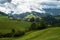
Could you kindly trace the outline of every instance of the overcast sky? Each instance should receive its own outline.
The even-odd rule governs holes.
[[[10,11],[14,11],[14,13],[18,13],[29,12],[33,11],[42,12],[46,12],[42,9],[45,8],[60,8],[60,1],[58,0],[0,0],[0,11],[5,12],[8,14]],[[39,9],[40,9],[40,10],[39,11]]]

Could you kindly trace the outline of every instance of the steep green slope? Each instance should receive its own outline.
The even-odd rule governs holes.
[[[24,18],[33,18],[31,17],[35,18],[38,17],[32,14],[29,15]]]
[[[42,30],[34,31],[33,31],[29,33],[28,33],[22,37],[16,40],[60,40],[60,27],[55,27],[57,28],[50,28]]]

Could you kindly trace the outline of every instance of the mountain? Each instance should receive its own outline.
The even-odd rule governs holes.
[[[19,14],[15,13],[17,14],[12,14],[15,12],[10,13],[10,17],[11,15],[17,18],[19,17],[20,18],[26,18],[37,17],[37,16],[40,17],[44,17],[49,15],[56,16],[60,15],[60,9],[44,9],[45,13],[35,12],[37,11],[27,12]],[[8,15],[9,15],[9,14],[8,13]]]
[[[32,16],[29,14],[33,14],[32,17],[34,15],[35,16],[44,17],[50,15],[54,16],[59,15],[60,15],[60,9],[43,9],[47,12],[46,13],[42,13],[34,11],[30,12],[27,12],[19,14],[18,13],[14,14],[14,11],[10,11],[12,12],[8,14],[8,16],[10,16],[18,18],[18,17],[23,18],[28,17],[26,16],[30,15],[30,17]],[[2,13],[2,14],[6,14],[7,16],[7,14],[6,13]]]
[[[36,18],[38,16],[36,16],[31,13],[31,14],[26,16],[25,18]]]
[[[0,15],[9,16],[3,12],[0,11]]]
[[[7,2],[11,2],[13,0],[0,0],[0,3],[3,4]]]
[[[44,9],[46,13],[47,13],[54,16],[59,15],[60,15],[60,9],[53,9],[49,8],[51,9]]]
[[[32,11],[31,13],[36,16],[41,16],[42,17],[50,15],[55,16],[60,15],[60,9],[44,9],[45,13],[35,12],[37,11]],[[26,14],[25,13],[25,15],[26,15]]]
[[[52,8],[54,9],[48,8],[50,9],[42,9],[46,12],[44,13],[43,13],[32,11],[33,14],[38,16],[42,16],[42,17],[50,15],[55,16],[60,15],[60,9],[56,9]]]

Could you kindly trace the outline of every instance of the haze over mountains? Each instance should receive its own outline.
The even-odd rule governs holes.
[[[58,14],[59,16],[60,12],[59,13],[60,9],[60,1],[58,0],[0,0],[0,11],[1,11],[7,14],[11,13],[12,14],[20,14],[28,12],[30,12],[30,13],[34,11],[34,12],[39,13],[48,13],[52,15],[54,15]],[[13,11],[13,13],[10,12]],[[47,9],[47,10],[46,11],[46,9]],[[54,10],[54,11],[53,12],[53,10]],[[58,11],[57,12],[57,10],[58,10]],[[36,15],[37,15],[37,14],[36,13]]]

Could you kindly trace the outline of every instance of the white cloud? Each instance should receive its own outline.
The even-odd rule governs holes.
[[[19,12],[19,13],[23,13],[23,12],[31,12],[31,11],[37,11],[37,12],[41,12],[42,9],[42,6],[39,4],[39,2],[43,2],[42,0],[12,0],[12,3],[14,3],[15,5],[17,5],[16,9],[15,10],[17,10],[17,11],[15,11],[16,13]],[[47,1],[47,0],[44,0],[44,1]],[[34,10],[31,10],[31,8]],[[38,9],[41,9],[41,10],[38,10]],[[37,9],[38,8],[38,9]]]
[[[4,10],[6,9],[7,12],[8,9],[9,11],[7,13],[11,11],[11,10],[15,12],[14,13],[20,14],[21,13],[34,11],[42,13],[43,11],[45,14],[45,10],[44,12],[43,8],[60,8],[60,1],[54,0],[12,0],[12,2],[11,3],[7,3],[3,4],[6,6],[4,7],[0,9],[1,11],[1,9]],[[3,8],[4,8],[6,8],[4,9]]]
[[[12,10],[8,9],[7,9],[3,7],[0,7],[0,11],[5,12],[7,14]]]

